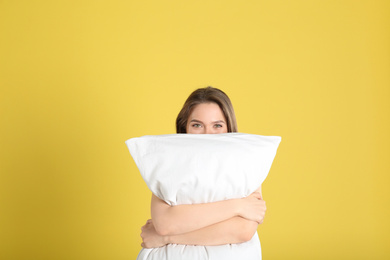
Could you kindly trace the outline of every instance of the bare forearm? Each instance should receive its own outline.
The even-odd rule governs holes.
[[[197,230],[232,218],[238,216],[239,212],[239,207],[238,200],[229,200],[211,203],[188,205],[170,206],[166,204],[166,206],[161,204],[161,200],[156,197],[152,198],[152,219],[158,233],[162,235],[175,235],[182,234]]]
[[[170,244],[177,244],[196,245],[211,246],[227,244],[242,243],[250,240],[253,236],[257,229],[258,223],[253,221],[248,220],[240,217],[233,217],[233,218],[190,232],[183,234],[170,236],[166,236],[166,242]]]

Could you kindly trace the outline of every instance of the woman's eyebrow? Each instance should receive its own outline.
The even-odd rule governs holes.
[[[227,123],[223,120],[218,120],[216,121],[210,122],[214,124],[217,123],[222,123],[226,124]],[[195,119],[191,119],[193,120],[190,120],[190,122],[202,123],[203,125],[203,122],[199,120]]]
[[[225,123],[225,121],[223,120],[219,120],[212,122],[213,123]]]
[[[204,123],[202,121],[195,119],[193,119],[189,122],[191,122]]]

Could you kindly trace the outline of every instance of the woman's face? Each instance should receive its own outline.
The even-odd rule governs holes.
[[[189,134],[212,134],[227,133],[227,129],[226,120],[220,107],[215,103],[202,103],[195,106],[190,115],[187,122],[186,131]]]

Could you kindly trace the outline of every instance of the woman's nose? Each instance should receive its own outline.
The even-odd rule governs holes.
[[[212,128],[208,127],[206,127],[204,131],[204,134],[213,134],[214,132]]]

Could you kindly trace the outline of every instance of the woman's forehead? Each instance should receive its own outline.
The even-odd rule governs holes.
[[[209,122],[212,121],[218,121],[222,120],[224,121],[226,120],[222,111],[219,106],[215,103],[202,103],[195,106],[190,114],[189,119],[189,120],[193,120],[194,119],[202,121],[204,120]]]

